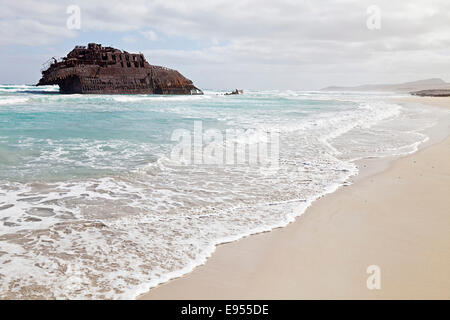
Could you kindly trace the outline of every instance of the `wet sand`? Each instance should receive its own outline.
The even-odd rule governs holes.
[[[138,298],[143,299],[450,299],[450,137],[450,124],[444,123],[441,129],[447,138],[433,144],[429,143],[416,153],[396,159],[375,159],[358,162],[361,172],[351,184],[314,202],[308,210],[288,226],[219,246],[208,262],[187,275],[158,286]],[[368,276],[366,268],[373,264],[380,268],[381,289],[368,290],[366,283]],[[428,98],[410,97],[397,102],[413,102],[450,108],[450,98]]]

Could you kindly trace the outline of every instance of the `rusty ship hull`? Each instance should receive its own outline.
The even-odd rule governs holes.
[[[152,65],[147,62],[143,54],[135,54],[109,47],[103,47],[98,44],[89,44],[87,48],[83,46],[77,46],[65,57],[58,61],[54,57],[42,71],[42,77],[37,85],[58,85],[61,93],[71,94],[75,93],[84,94],[162,94],[181,95],[204,94],[191,81],[175,70],[159,66]]]

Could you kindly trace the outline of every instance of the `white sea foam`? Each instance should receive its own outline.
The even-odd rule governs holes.
[[[20,97],[2,96],[0,96],[0,105],[14,105],[26,103],[29,99],[30,98]]]
[[[332,95],[314,92],[247,92],[242,96],[222,96],[207,92],[206,97],[89,96],[49,97],[32,96],[33,110],[57,110],[62,102],[75,105],[78,110],[93,109],[97,112],[114,112],[114,119],[144,104],[144,108],[138,109],[141,116],[148,109],[146,102],[154,104],[159,116],[201,119],[243,130],[237,141],[257,143],[266,141],[266,131],[277,130],[280,135],[280,167],[272,170],[244,165],[228,166],[180,165],[170,159],[168,149],[128,139],[56,138],[21,137],[16,145],[9,145],[14,151],[22,146],[40,151],[36,153],[17,153],[22,161],[7,172],[20,172],[28,176],[40,170],[49,170],[43,164],[51,164],[53,169],[77,169],[75,177],[70,177],[71,170],[62,178],[19,179],[21,175],[0,184],[0,297],[7,298],[132,298],[163,282],[188,272],[206,261],[218,244],[289,224],[317,198],[336,189],[359,171],[353,160],[370,156],[383,156],[413,152],[426,137],[421,130],[435,123],[438,116],[434,113],[384,102],[378,97],[353,95],[339,101]],[[283,108],[272,110],[264,107],[283,101]],[[97,174],[80,175],[88,169]],[[315,102],[310,104],[297,104],[305,100]],[[9,140],[1,134],[1,143]],[[149,153],[154,159],[148,161]]]
[[[113,99],[114,100],[118,102],[134,102],[159,101],[159,102],[163,101],[167,102],[180,101],[192,101],[209,99],[211,97],[207,95],[198,95],[184,96],[186,95],[180,96],[128,96],[124,95],[122,96],[114,96]]]

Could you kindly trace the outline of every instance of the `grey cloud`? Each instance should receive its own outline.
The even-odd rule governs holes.
[[[450,2],[443,0],[416,0],[412,1],[378,0],[374,1],[326,0],[322,1],[306,0],[262,1],[258,0],[226,1],[179,1],[161,0],[151,1],[135,0],[125,1],[103,0],[95,1],[79,0],[82,11],[82,32],[97,31],[111,32],[136,31],[135,37],[144,39],[142,32],[152,31],[160,37],[180,37],[212,44],[202,49],[188,50],[149,49],[144,46],[151,40],[142,41],[142,49],[152,62],[188,69],[192,76],[204,83],[218,82],[207,70],[219,70],[223,76],[223,86],[228,86],[233,76],[246,81],[254,77],[245,76],[245,71],[260,74],[262,79],[269,74],[278,81],[280,87],[294,83],[301,88],[317,82],[321,86],[339,82],[347,83],[361,79],[367,81],[377,81],[387,73],[399,81],[412,80],[408,77],[422,78],[425,73],[440,77],[446,70],[442,68],[450,43]],[[72,1],[0,1],[2,7],[0,27],[0,45],[28,44],[35,45],[45,45],[76,36],[77,32],[65,29],[65,9]],[[382,26],[380,30],[372,31],[366,28],[367,6],[375,4],[381,8]],[[306,70],[314,80],[302,83]],[[407,61],[414,62],[416,74],[408,66]],[[267,87],[274,84],[267,80]],[[355,73],[350,77],[348,70]]]

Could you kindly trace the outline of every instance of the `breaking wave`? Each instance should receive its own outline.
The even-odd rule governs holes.
[[[220,92],[206,91],[206,96],[101,96],[12,94],[6,98],[17,101],[0,109],[0,151],[0,298],[133,298],[158,284],[188,272],[206,260],[218,244],[288,224],[304,211],[314,200],[348,182],[349,177],[358,173],[355,159],[413,152],[427,138],[422,129],[434,125],[441,114],[436,110],[401,106],[387,102],[384,97],[373,95],[339,95],[310,92],[248,92],[241,96],[222,96]],[[264,143],[266,131],[277,131],[280,136],[280,165],[272,170],[260,166],[242,165],[220,166],[191,164],[181,165],[171,159],[170,152],[175,142],[171,140],[171,133],[178,128],[193,130],[193,121],[201,121],[205,129],[241,129],[243,133],[235,138],[237,142]]]

